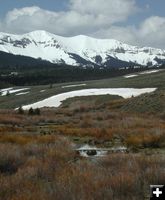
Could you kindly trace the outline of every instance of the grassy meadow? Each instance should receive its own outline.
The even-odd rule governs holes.
[[[85,88],[128,87],[134,88],[155,87],[159,88],[155,92],[138,96],[127,99],[117,96],[105,95],[98,96],[78,97],[65,100],[59,108],[44,108],[40,109],[40,113],[34,114],[24,111],[21,113],[17,110],[12,109],[28,103],[31,103],[51,96],[59,93],[73,90],[73,88],[62,88],[62,86],[74,83],[57,84],[42,86],[36,86],[30,87],[30,93],[16,97],[14,93],[7,96],[0,96],[0,200],[55,200],[98,200],[102,199],[109,200],[149,200],[150,193],[149,188],[150,184],[165,184],[165,87],[165,71],[161,71],[156,73],[141,75],[128,79],[121,77],[95,81],[85,81],[86,85],[74,88],[74,90]],[[79,155],[74,149],[84,144],[93,145],[97,147],[110,148],[117,146],[124,146],[128,149],[127,153],[111,153],[103,157],[90,157],[86,158]],[[44,89],[46,92],[39,92]],[[73,84],[82,84],[79,82]]]
[[[0,109],[11,109],[19,107],[19,106],[34,103],[36,102],[52,96],[58,94],[75,90],[94,88],[150,88],[150,87],[154,88],[158,88],[158,91],[163,90],[164,92],[165,86],[165,70],[162,69],[162,70],[156,73],[146,74],[140,74],[136,77],[130,78],[126,78],[123,76],[112,78],[100,80],[96,80],[81,82],[76,82],[62,83],[46,85],[32,86],[27,86],[24,88],[29,88],[29,93],[28,93],[24,95],[17,96],[15,95],[20,92],[18,92],[13,94],[2,96],[0,96]],[[71,85],[75,85],[77,84],[86,84],[86,85],[75,87],[65,87],[63,86]],[[23,87],[19,86],[21,87],[14,87],[14,89],[23,88]]]

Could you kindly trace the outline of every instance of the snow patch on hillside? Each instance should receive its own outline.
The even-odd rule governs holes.
[[[61,87],[63,88],[68,88],[75,87],[86,86],[88,84],[78,84],[74,85],[67,85]]]
[[[136,77],[140,75],[143,75],[155,73],[165,70],[163,69],[156,69],[154,70],[148,70],[135,74],[129,74],[122,77],[127,78],[131,78]]]
[[[138,74],[144,75],[145,74],[149,74],[156,73],[161,71],[161,69],[157,70],[148,70],[140,73]]]
[[[47,90],[40,90],[41,93],[45,92]]]
[[[22,91],[31,89],[29,88],[25,88],[17,89],[9,88],[5,88],[7,89],[2,89],[0,90],[1,96],[4,96],[8,94],[12,94]]]
[[[139,75],[135,74],[131,74],[133,75],[128,75],[124,76],[124,78],[128,78],[137,77]]]
[[[157,89],[155,88],[145,88],[141,89],[129,88],[103,88],[99,89],[85,89],[81,90],[73,91],[68,92],[59,94],[45,99],[41,101],[28,105],[23,106],[23,109],[35,108],[50,107],[58,107],[63,103],[61,102],[69,98],[80,96],[84,96],[103,95],[108,95],[106,94],[113,95],[118,95],[124,98],[129,98],[133,96],[137,96],[145,93],[149,93],[154,91]]]
[[[17,93],[16,96],[24,95],[30,93],[28,92],[20,92],[22,93]]]

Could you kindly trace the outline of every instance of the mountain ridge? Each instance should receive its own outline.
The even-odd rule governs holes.
[[[0,32],[0,51],[13,54],[18,55],[28,56],[34,58],[39,58],[57,64],[64,63],[68,65],[79,66],[89,66],[112,67],[129,66],[133,66],[137,65],[144,66],[148,66],[159,65],[165,63],[165,50],[149,47],[141,47],[133,46],[126,44],[114,39],[98,39],[83,35],[80,35],[72,37],[64,37],[53,34],[42,30],[37,30],[39,31],[35,31],[21,35],[5,33]]]

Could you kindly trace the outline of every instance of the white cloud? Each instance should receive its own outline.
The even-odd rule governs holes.
[[[149,37],[154,36],[156,34],[160,37],[165,30],[165,17],[151,16],[153,17],[151,17],[147,19],[142,23],[140,27],[141,33],[142,36]]]
[[[0,31],[6,32],[17,33],[23,33],[35,30],[45,30],[51,32],[55,34],[66,36],[71,36],[81,34],[89,35],[94,36],[100,38],[112,38],[117,39],[130,44],[152,46],[165,48],[165,43],[164,39],[165,31],[165,18],[163,17],[153,16],[148,18],[138,26],[138,27],[134,25],[130,26],[121,26],[117,25],[117,22],[121,24],[138,11],[138,8],[135,0],[70,0],[67,11],[59,12],[55,12],[42,9],[36,6],[17,9],[14,9],[8,12],[3,20],[0,20]]]
[[[120,26],[110,26],[109,28],[101,29],[97,31],[91,35],[92,37],[92,35],[99,38],[99,37],[104,38],[110,38],[119,40],[123,42],[135,44],[136,43],[135,40],[136,35],[135,37],[136,30],[135,32],[135,27],[131,26],[124,27]]]
[[[40,10],[40,8],[35,6],[31,7],[28,7],[20,9],[13,9],[13,10],[8,12],[6,16],[6,21],[9,23],[11,23],[16,20],[23,16],[27,16],[32,17],[36,12]]]
[[[5,31],[17,33],[22,33],[38,29],[50,29],[54,22],[52,22],[58,18],[58,14],[54,12],[47,11],[35,6],[32,7],[27,7],[20,9],[15,9],[7,13],[7,14],[3,22],[3,27]]]
[[[139,27],[131,26],[121,27],[123,26],[109,26],[111,27],[105,29],[101,29],[94,33],[93,35],[97,37],[108,38],[112,38],[117,39],[124,42],[135,45],[145,46],[149,46],[161,48],[165,49],[165,42],[164,38],[165,34],[165,17],[164,17],[153,16],[148,18],[139,25]]]
[[[69,3],[68,10],[64,12],[54,12],[46,10],[40,8],[35,6],[31,7],[27,7],[19,9],[14,9],[8,13],[3,21],[3,30],[9,32],[22,33],[27,31],[31,31],[37,29],[44,29],[51,32],[62,35],[85,34],[89,34],[94,31],[100,28],[104,28],[117,22],[121,22],[125,20],[134,12],[136,12],[137,8],[134,0],[101,0],[103,1],[97,0],[70,0]]]
[[[127,19],[128,16],[133,13],[136,12],[137,8],[134,0],[101,0],[103,1],[97,0],[70,0],[70,6],[71,10],[74,10],[82,14],[83,15],[89,14],[94,16],[98,19],[102,19],[102,23],[106,23],[107,22],[103,20],[105,19],[109,20],[111,24],[112,23],[122,21],[126,19]]]
[[[159,46],[163,48],[165,48],[165,39],[164,41],[165,33],[165,17],[153,16],[144,21],[141,25],[139,29],[139,37],[143,39],[146,44],[151,42],[154,46]]]

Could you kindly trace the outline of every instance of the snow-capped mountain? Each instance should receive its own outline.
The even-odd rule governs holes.
[[[79,65],[86,66],[90,65],[103,66],[111,66],[115,67],[135,65],[156,65],[161,64],[165,62],[165,50],[157,49],[149,47],[145,47],[141,48],[134,46],[128,45],[113,39],[98,39],[86,36],[81,35],[73,37],[63,37],[52,34],[45,31],[34,31],[29,33],[21,35],[16,35],[4,33],[0,33],[0,51],[17,55],[21,55],[28,56],[35,58],[40,58],[49,61],[53,63],[65,63],[69,65]]]

